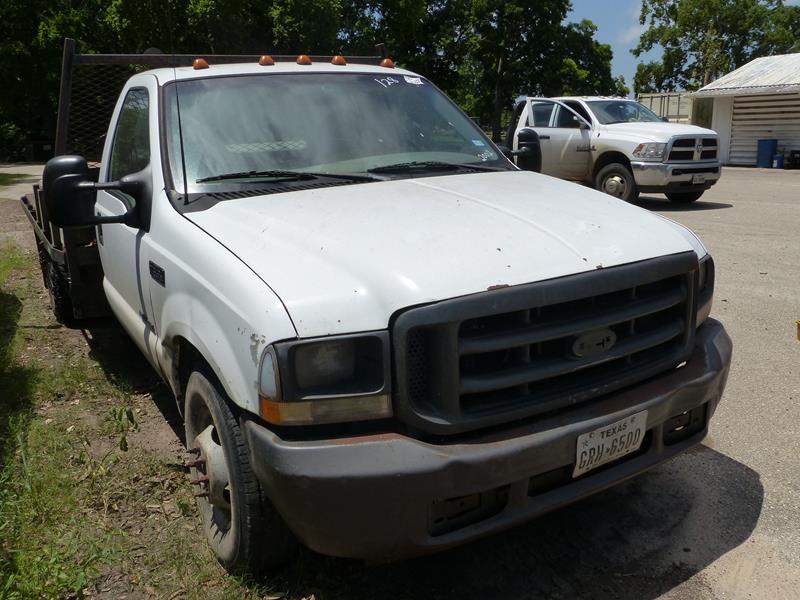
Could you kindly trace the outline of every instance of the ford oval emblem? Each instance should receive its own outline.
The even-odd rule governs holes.
[[[614,331],[608,328],[604,328],[587,332],[577,337],[572,344],[572,352],[577,357],[583,358],[595,356],[603,354],[611,350],[617,341],[617,336]]]

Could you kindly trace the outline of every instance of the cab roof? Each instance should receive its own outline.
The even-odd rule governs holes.
[[[562,96],[560,97],[556,97],[553,99],[560,100],[582,100],[588,102],[596,101],[621,100],[631,101],[633,99],[616,96]]]
[[[345,65],[335,65],[328,62],[314,62],[309,65],[301,65],[293,61],[277,61],[271,66],[262,66],[255,62],[221,64],[215,65],[209,59],[208,68],[195,69],[191,67],[161,68],[145,71],[155,76],[161,85],[177,80],[187,80],[226,76],[282,74],[291,73],[362,73],[379,75],[383,77],[398,76],[411,76],[418,77],[419,75],[405,69],[379,66],[360,63],[349,63]]]

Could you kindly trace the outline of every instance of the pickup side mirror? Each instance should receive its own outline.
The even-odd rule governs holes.
[[[126,176],[115,182],[97,183],[91,179],[86,161],[82,156],[65,155],[53,158],[46,164],[43,174],[43,185],[46,204],[50,219],[58,227],[84,227],[107,223],[123,223],[133,227],[139,226],[136,206],[130,206],[124,215],[98,216],[94,214],[97,190],[117,190],[132,197],[138,205],[148,191],[150,180],[149,166],[141,171]]]
[[[661,121],[666,122],[670,122],[668,117],[666,116],[662,116],[661,119]]]
[[[520,168],[536,172],[541,172],[542,164],[542,154],[540,136],[534,129],[525,127],[519,130],[517,137],[517,144],[519,149],[514,153],[518,158],[517,163]],[[543,138],[548,139],[549,135]]]

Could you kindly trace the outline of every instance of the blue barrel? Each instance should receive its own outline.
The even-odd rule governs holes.
[[[783,169],[784,167],[784,155],[782,154],[775,154],[773,157],[773,162],[772,167],[778,169]]]
[[[764,168],[771,168],[774,155],[777,153],[777,147],[778,139],[759,139],[757,142],[757,167]]]

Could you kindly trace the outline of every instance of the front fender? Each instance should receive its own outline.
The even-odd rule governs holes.
[[[156,354],[163,374],[177,396],[180,391],[179,368],[180,339],[184,339],[199,352],[214,372],[229,397],[237,406],[252,412],[258,412],[258,374],[260,358],[264,348],[272,342],[296,337],[296,330],[279,297],[238,257],[199,228],[173,211],[166,200],[155,206],[162,211],[153,222],[158,234],[151,237],[149,260],[162,268],[163,281],[150,284],[150,301],[159,342]]]

